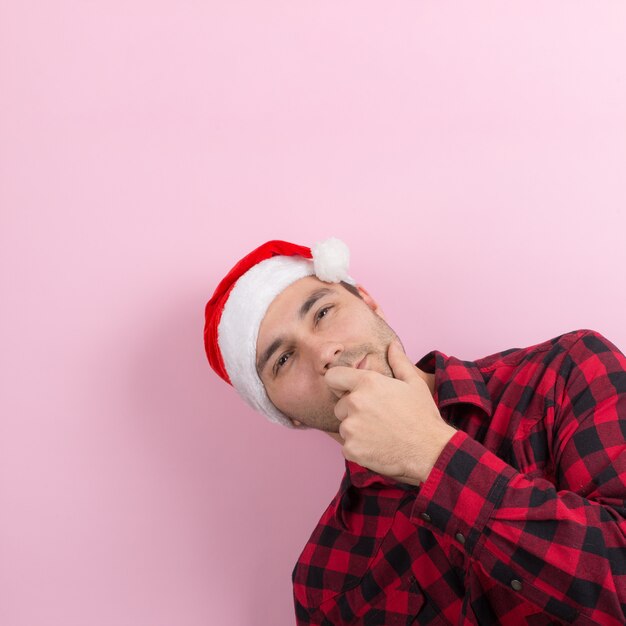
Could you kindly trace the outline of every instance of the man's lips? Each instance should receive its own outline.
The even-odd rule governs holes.
[[[358,368],[356,369],[365,369],[366,364],[367,354],[366,354],[356,367]]]

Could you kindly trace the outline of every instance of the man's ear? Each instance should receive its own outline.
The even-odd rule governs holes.
[[[296,429],[307,430],[311,428],[307,426],[301,422],[295,419],[291,418],[289,418],[294,425]]]
[[[360,294],[363,299],[370,308],[384,320],[386,319],[382,310],[378,304],[361,284],[357,284],[356,287]]]

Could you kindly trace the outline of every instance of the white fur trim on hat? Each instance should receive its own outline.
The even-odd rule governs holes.
[[[272,404],[256,371],[256,345],[260,325],[271,303],[284,289],[297,280],[313,274],[325,282],[338,282],[342,280],[353,285],[357,284],[347,273],[349,253],[346,243],[333,238],[311,247],[312,260],[299,256],[275,256],[259,262],[238,279],[224,306],[218,329],[218,342],[226,370],[233,386],[250,406],[264,414],[270,421],[294,428],[293,422]]]

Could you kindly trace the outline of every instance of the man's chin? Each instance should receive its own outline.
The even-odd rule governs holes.
[[[395,378],[392,370],[387,360],[385,358],[383,366],[379,365],[377,368],[375,363],[374,366],[367,367],[366,369],[383,375],[388,377]]]

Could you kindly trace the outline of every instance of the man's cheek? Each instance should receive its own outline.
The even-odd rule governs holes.
[[[302,376],[294,375],[286,383],[281,391],[281,395],[292,404],[305,404],[309,403],[316,393],[307,379]]]

